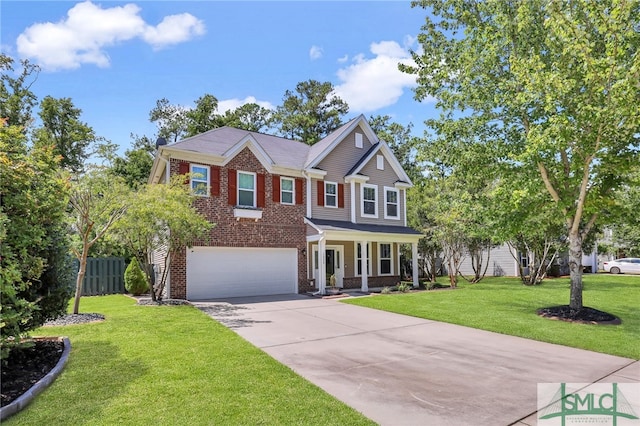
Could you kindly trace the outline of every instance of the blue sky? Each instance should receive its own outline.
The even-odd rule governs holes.
[[[429,101],[419,103],[412,98],[416,78],[396,71],[398,61],[410,61],[409,49],[418,49],[416,38],[427,11],[411,8],[408,1],[325,1],[321,2],[289,1],[284,2],[214,1],[179,2],[170,1],[92,2],[2,0],[1,5],[0,40],[2,52],[16,59],[26,58],[43,68],[32,88],[37,96],[70,97],[83,112],[82,117],[97,133],[126,149],[131,145],[130,133],[154,136],[157,129],[147,118],[157,99],[166,98],[172,103],[190,107],[198,97],[210,92],[219,100],[222,111],[251,101],[270,107],[279,105],[286,90],[294,90],[297,83],[310,79],[332,82],[339,95],[351,105],[348,119],[362,113],[367,115],[389,114],[399,123],[416,125],[414,133],[422,134],[424,120],[436,115],[434,103]]]

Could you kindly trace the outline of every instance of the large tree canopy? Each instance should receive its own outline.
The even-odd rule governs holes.
[[[640,144],[640,58],[638,54],[640,3],[622,0],[577,0],[572,2],[527,0],[511,2],[496,1],[424,0],[413,4],[431,10],[419,38],[422,51],[413,53],[416,66],[400,66],[404,70],[418,75],[417,99],[434,96],[442,113],[439,119],[428,122],[440,138],[453,146],[466,146],[480,153],[484,147],[498,162],[535,171],[537,180],[547,190],[549,202],[554,204],[565,222],[569,245],[571,280],[570,306],[574,309],[582,308],[582,242],[596,223],[601,212],[613,206],[613,191],[627,180],[630,165],[637,161]]]
[[[299,140],[311,145],[318,141],[341,125],[342,117],[348,113],[349,107],[342,99],[335,95],[333,85],[329,82],[322,83],[315,80],[308,80],[297,84],[295,91],[286,90],[282,105],[277,109],[276,120],[281,135],[293,139]]]

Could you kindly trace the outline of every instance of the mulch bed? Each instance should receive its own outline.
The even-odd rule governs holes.
[[[609,313],[588,307],[577,310],[572,309],[569,305],[562,305],[553,307],[541,308],[536,311],[539,316],[546,318],[557,320],[587,324],[608,325],[618,325],[622,323],[621,319]]]
[[[57,340],[35,340],[33,346],[28,348],[17,348],[12,350],[7,360],[7,364],[2,366],[0,377],[0,406],[4,407],[18,398],[28,390],[54,368],[60,359],[64,350],[64,342]]]

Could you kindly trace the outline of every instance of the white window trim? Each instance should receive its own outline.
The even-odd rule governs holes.
[[[360,196],[361,206],[361,217],[370,218],[378,218],[378,186],[369,184],[361,184]],[[375,203],[374,208],[375,214],[365,214],[364,203],[365,205],[364,192],[365,188],[370,188],[374,189],[375,193]]]
[[[390,276],[394,275],[394,258],[393,243],[378,242],[378,247],[378,275],[383,276]],[[390,273],[384,274],[382,272],[381,264],[383,259],[381,256],[381,245],[382,245],[387,243],[390,247],[390,257],[388,258],[383,258],[385,259],[389,259],[390,261]]]
[[[280,180],[280,200],[281,204],[290,205],[294,205],[296,200],[295,195],[295,178],[281,177]],[[288,193],[290,192],[292,195],[292,199],[291,203],[285,202],[283,200],[283,196],[282,196],[284,192]],[[288,191],[283,190],[283,181],[286,181],[284,180],[291,181],[291,191]]]
[[[363,148],[363,134],[359,133],[355,133],[355,147],[358,148]]]
[[[189,170],[191,175],[190,180],[190,185],[192,194],[196,196],[204,197],[208,197],[210,192],[209,190],[210,186],[210,166],[198,164],[194,164],[192,163]],[[205,183],[206,185],[205,193],[201,194],[194,192],[193,183],[194,181],[200,183]],[[194,175],[199,173],[193,171],[194,167],[197,167],[206,169],[206,179],[195,177]]]
[[[400,220],[400,194],[398,189],[384,186],[384,218],[389,219]],[[395,192],[396,194],[396,203],[397,209],[396,207],[397,216],[392,216],[388,215],[388,211],[387,208],[389,203],[387,195],[388,191]]]
[[[251,172],[238,170],[237,173],[237,187],[236,189],[237,203],[239,207],[243,207],[256,208],[257,204],[257,175],[255,172]],[[246,189],[241,189],[240,184],[240,174],[252,175],[254,184],[253,185],[254,189],[253,190],[253,205],[250,206],[246,205],[240,205],[240,190],[249,191]]]
[[[368,251],[364,253],[367,255],[367,276],[372,276],[372,270],[371,272],[372,266],[371,258],[372,250],[371,244],[369,241],[367,244]],[[358,273],[358,256],[357,249],[360,242],[354,242],[354,276],[359,277],[362,275]]]
[[[380,170],[384,170],[384,156],[382,155],[377,155],[376,157],[376,161],[377,169]]]
[[[338,208],[339,201],[338,200],[338,182],[324,181],[324,207],[331,208]],[[335,196],[335,205],[328,205],[327,200],[327,196],[328,194],[327,189],[327,185],[334,185],[335,187],[335,194],[330,194]]]

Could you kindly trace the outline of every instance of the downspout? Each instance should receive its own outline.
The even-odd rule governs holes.
[[[311,178],[307,173],[307,172],[303,170],[302,173],[306,180],[307,185],[306,186],[306,216],[309,218],[313,217],[312,216],[311,201]]]

